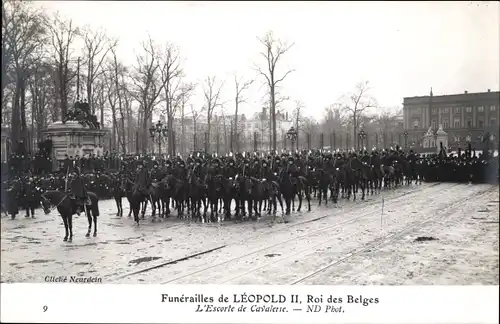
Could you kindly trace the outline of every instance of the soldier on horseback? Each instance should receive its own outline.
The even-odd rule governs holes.
[[[83,211],[88,198],[87,193],[86,186],[85,188],[84,178],[80,175],[79,168],[75,168],[72,174],[71,189],[71,194],[70,198],[74,200],[76,207],[76,214],[79,215]]]
[[[151,183],[151,179],[148,170],[144,168],[143,164],[139,164],[138,167],[135,182],[136,187],[137,185],[137,189],[142,195],[147,196],[149,195],[147,191]]]

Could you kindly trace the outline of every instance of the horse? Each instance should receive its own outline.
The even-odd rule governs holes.
[[[73,216],[76,212],[76,205],[75,201],[71,199],[68,193],[56,190],[49,190],[41,195],[41,203],[44,210],[45,214],[49,214],[51,212],[50,207],[54,205],[57,209],[63,220],[65,228],[65,235],[63,241],[72,242],[73,233],[72,228],[72,222]],[[95,193],[88,191],[87,194],[88,198],[85,205],[87,217],[89,223],[88,230],[85,237],[89,237],[92,226],[92,219],[94,223],[94,229],[93,236],[97,237],[97,218],[100,214],[98,206],[98,198]]]
[[[217,220],[220,221],[218,204],[220,199],[223,198],[222,175],[217,175],[215,176],[208,176],[205,180],[207,184],[208,188],[207,196],[208,198],[208,202],[210,206],[210,220],[213,221]]]
[[[365,192],[368,188],[368,182],[370,174],[371,168],[365,161],[363,164],[363,162],[356,158],[352,158],[350,162],[350,168],[355,172],[356,182],[355,181],[356,187],[355,186],[354,190],[356,193],[358,184],[360,186],[362,191],[362,195],[361,200],[365,200]],[[354,201],[356,197],[354,194]]]
[[[115,179],[113,180],[112,185],[111,191],[117,207],[117,212],[116,216],[122,217],[123,213],[122,198],[127,196],[126,195],[126,188],[127,190],[126,177],[122,176]]]
[[[236,201],[236,219],[239,220],[246,217],[245,203],[246,201],[249,207],[249,212],[251,215],[251,201],[252,185],[252,181],[248,177],[244,176],[236,175],[234,184],[236,191],[235,199]]]
[[[196,217],[203,223],[207,221],[206,217],[207,207],[205,187],[199,178],[195,175],[193,171],[190,171],[188,178],[188,199],[190,199],[188,206],[190,210],[191,217]],[[201,205],[203,203],[204,208],[203,217],[200,211]]]

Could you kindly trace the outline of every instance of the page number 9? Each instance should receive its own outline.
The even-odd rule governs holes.
[[[48,310],[48,306],[44,305],[43,308],[43,312],[46,312]]]

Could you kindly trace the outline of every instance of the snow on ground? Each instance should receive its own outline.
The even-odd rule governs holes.
[[[256,284],[498,284],[498,231],[499,195],[497,186],[433,183],[400,188],[369,197],[366,201],[347,202],[342,200],[336,208],[332,205],[319,207],[314,199],[312,203],[312,212],[293,212],[286,223],[273,223],[269,216],[255,222],[212,224],[187,223],[172,217],[166,220],[152,222],[148,216],[139,227],[134,226],[132,219],[115,217],[116,209],[112,200],[100,202],[101,213],[97,237],[85,238],[87,219],[79,216],[74,222],[74,243],[61,242],[65,232],[57,211],[45,216],[40,210],[36,219],[26,219],[21,216],[14,220],[3,217],[1,221],[1,282],[43,282],[45,276],[81,275],[101,277],[104,283],[179,283]],[[169,264],[173,261],[215,248],[220,249]],[[429,237],[436,240],[416,241],[418,237]]]

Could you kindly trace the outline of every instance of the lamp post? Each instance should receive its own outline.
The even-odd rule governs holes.
[[[360,150],[364,145],[364,140],[366,139],[367,135],[364,130],[361,130],[358,135],[359,137],[359,138],[361,145]]]
[[[295,140],[296,142],[297,136],[297,132],[293,126],[288,130],[287,134],[287,138],[291,140],[291,151],[293,151],[294,145]]]
[[[407,143],[408,133],[406,130],[403,134],[404,138],[404,141],[405,149],[407,149]]]
[[[161,121],[157,121],[156,125],[150,127],[149,129],[151,137],[154,143],[154,141],[155,137],[158,143],[158,154],[160,157],[161,153],[161,142],[163,137],[167,137],[168,133],[168,130],[166,126]]]

